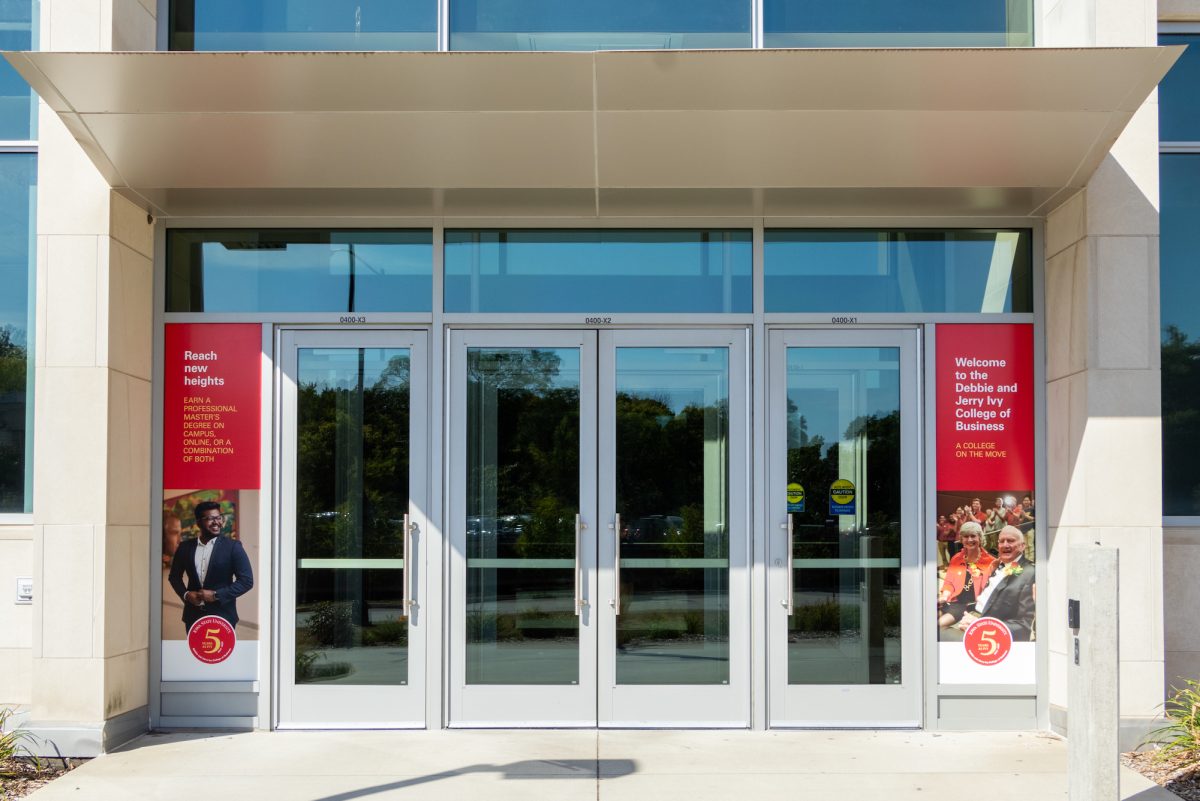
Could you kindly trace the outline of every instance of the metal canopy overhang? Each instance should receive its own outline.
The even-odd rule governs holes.
[[[1042,215],[1085,185],[1131,118],[1180,54],[1182,47],[1150,48],[651,51],[576,53],[356,53],[12,52],[4,55],[62,120],[112,186],[158,216],[552,216],[561,217],[724,216]]]

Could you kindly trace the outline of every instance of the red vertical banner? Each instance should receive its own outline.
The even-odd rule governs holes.
[[[937,451],[937,490],[946,491],[1010,488],[1033,489],[1035,471],[1034,435],[1033,332],[1031,324],[946,324],[937,326],[936,383]]]
[[[936,326],[936,523],[934,531],[938,568],[936,611],[940,684],[1033,684],[1036,680],[1036,483],[1033,325],[1027,324],[943,324]]]
[[[258,591],[253,582],[259,566],[262,384],[262,327],[257,324],[166,324],[165,328],[163,435],[161,677],[167,681],[257,680],[258,674]],[[207,560],[197,558],[199,545],[216,537]]]
[[[165,326],[164,383],[164,486],[168,488],[216,487],[244,489],[260,489],[261,429],[261,326],[257,324],[169,324]]]

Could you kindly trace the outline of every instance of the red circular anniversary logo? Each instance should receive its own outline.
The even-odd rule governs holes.
[[[236,634],[231,624],[222,618],[210,615],[199,619],[191,627],[188,633],[188,643],[191,653],[200,661],[209,664],[215,664],[223,661],[231,655],[236,644]]]
[[[1012,646],[1012,634],[1006,624],[996,618],[986,617],[977,620],[966,629],[963,640],[967,655],[976,663],[987,666],[995,665],[1003,661],[1008,655]]]

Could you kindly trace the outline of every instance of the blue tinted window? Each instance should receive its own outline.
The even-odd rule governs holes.
[[[31,89],[6,60],[0,58],[0,140],[28,140],[34,138],[33,132],[36,109]],[[34,38],[35,5],[29,0],[0,0],[0,50],[13,51],[26,51],[35,49]]]
[[[1032,46],[1032,0],[837,0],[764,0],[764,46],[769,47],[940,46]]]
[[[309,50],[373,51],[436,50],[437,0],[236,0],[172,0],[170,8],[170,49],[216,51]]]
[[[1003,313],[1032,311],[1031,246],[1029,231],[964,230],[960,231],[916,230],[779,230],[766,232],[764,258],[765,312]]]
[[[32,364],[34,246],[33,222],[36,203],[36,156],[29,154],[0,154],[0,513],[31,512],[33,371]]]
[[[1200,34],[1176,35],[1160,35],[1159,42],[1163,45],[1188,45],[1187,49],[1168,73],[1159,86],[1160,141],[1200,141],[1200,104],[1197,99],[1200,88]]]
[[[751,235],[749,231],[711,230],[479,230],[445,232],[445,312],[664,312],[750,312],[752,303],[751,264]]]
[[[269,230],[234,229],[230,230],[174,230],[168,231],[167,312],[429,312],[432,307],[432,237],[430,231],[383,231]]]
[[[1200,153],[1194,154],[1165,154],[1160,157],[1160,281],[1162,340],[1161,361],[1162,379],[1163,509],[1165,515],[1200,515],[1200,471],[1195,458],[1200,446],[1200,311],[1196,301],[1200,294],[1200,254],[1192,240],[1200,226]]]
[[[748,48],[751,44],[750,21],[751,3],[747,0],[533,0],[450,0],[450,47],[454,50],[558,50]]]

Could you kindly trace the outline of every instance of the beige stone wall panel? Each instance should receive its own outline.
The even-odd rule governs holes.
[[[23,539],[0,539],[0,649],[32,649],[33,606],[13,603],[13,595],[17,577],[33,577],[34,563],[32,537]],[[3,696],[4,677],[0,670],[0,696]]]
[[[150,491],[151,412],[152,396],[150,382],[113,371],[109,373],[106,460],[107,472],[104,478],[107,514],[104,522],[112,524],[149,525]]]
[[[39,721],[59,721],[98,722],[103,720],[103,701],[105,661],[99,658],[44,658],[35,660],[31,712],[31,719]]]
[[[104,684],[103,689],[103,720],[148,705],[148,651],[140,650],[103,659]]]
[[[106,658],[148,648],[149,578],[146,570],[149,558],[149,527],[127,526],[109,526],[105,532],[103,569],[96,578],[97,584],[103,587],[103,595],[100,602],[104,615],[102,654]]]
[[[115,239],[108,239],[108,302],[106,311],[107,323],[107,365],[113,369],[149,382],[152,372],[153,287],[153,269],[151,259]]]
[[[1089,339],[1087,330],[1089,304],[1088,299],[1090,270],[1089,247],[1087,241],[1079,241],[1068,246],[1046,261],[1047,298],[1056,298],[1055,304],[1046,304],[1046,380],[1051,381],[1080,372],[1086,368]]]
[[[149,259],[153,258],[154,232],[153,224],[147,218],[146,212],[121,195],[113,192],[110,197],[110,221],[109,228],[111,237],[136,252]]]
[[[42,662],[54,659],[83,659],[96,655],[94,639],[102,633],[100,597],[95,581],[95,561],[99,547],[95,541],[93,525],[48,525],[43,527],[41,542],[41,568],[38,572],[40,589],[35,596],[35,625],[41,639],[35,638],[35,654]]]
[[[98,306],[100,283],[100,237],[88,235],[59,235],[46,237],[46,263],[43,271],[46,287],[46,305],[38,310],[45,318],[45,337],[38,347],[44,348],[47,367],[95,367],[99,350],[105,346],[107,338],[106,324],[102,326]]]
[[[107,401],[109,394],[107,371],[90,368],[47,367],[36,374],[37,414],[35,418],[34,505],[36,523],[52,525],[101,522],[105,520],[108,489],[107,485],[108,419]]]

